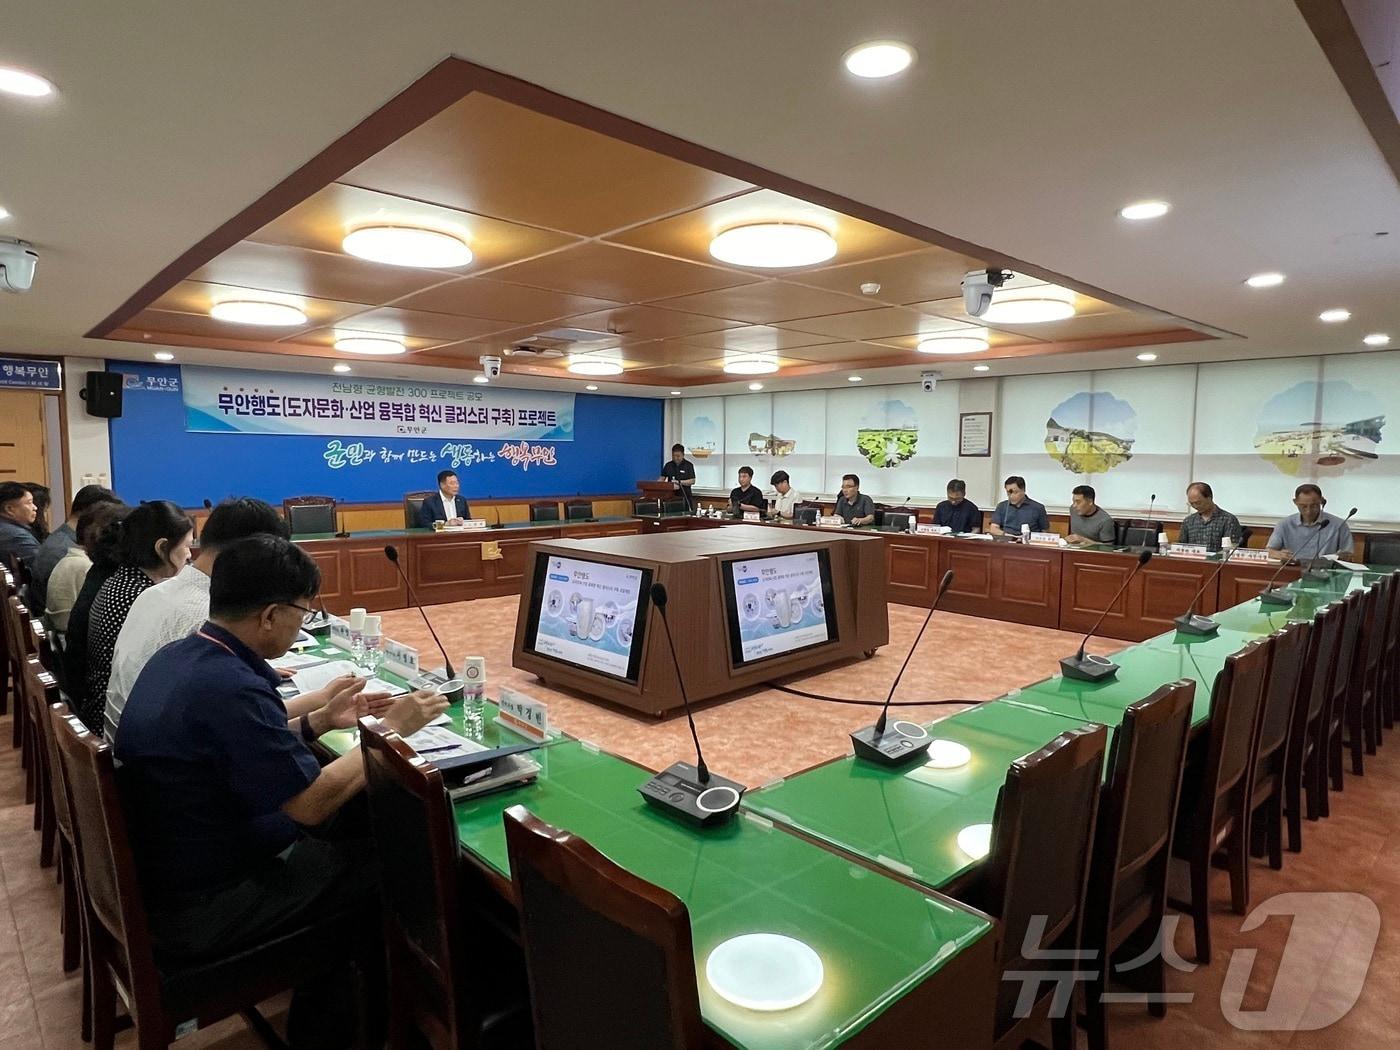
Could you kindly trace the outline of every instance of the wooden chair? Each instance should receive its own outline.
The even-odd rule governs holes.
[[[661,512],[661,504],[659,500],[651,499],[643,499],[633,501],[633,509],[634,515],[642,517],[652,517],[659,516]]]
[[[337,970],[352,956],[359,936],[354,919],[339,914],[227,957],[179,967],[159,966],[151,938],[145,905],[138,883],[125,816],[116,785],[111,748],[60,705],[52,711],[56,748],[65,781],[86,911],[84,916],[92,987],[92,1035],[95,1050],[112,1050],[117,1026],[117,995],[127,1004],[141,1050],[166,1047],[178,1038],[238,1012],[263,1040],[274,1046],[280,1042],[255,1005],[311,977]]]
[[[289,498],[283,501],[284,514],[294,535],[316,533],[335,533],[338,529],[336,518],[336,501],[333,497],[323,496],[302,496]]]
[[[1374,755],[1383,742],[1384,721],[1383,708],[1384,670],[1391,642],[1395,576],[1389,575],[1374,583],[1375,599],[1374,618],[1366,640],[1364,673],[1360,684],[1362,692],[1360,704],[1365,753]]]
[[[680,514],[685,512],[688,506],[687,501],[684,498],[667,500],[662,505],[662,510],[667,514]]]
[[[1364,776],[1364,754],[1376,751],[1371,704],[1374,698],[1369,688],[1369,680],[1380,645],[1379,631],[1385,630],[1380,618],[1382,603],[1381,584],[1374,584],[1360,595],[1361,602],[1360,625],[1350,674],[1345,685],[1341,723],[1341,747],[1350,754],[1352,775]]]
[[[1383,658],[1379,694],[1379,705],[1384,729],[1393,729],[1397,718],[1397,705],[1400,701],[1400,668],[1400,570],[1391,573],[1391,601],[1386,642],[1386,652]]]
[[[423,490],[406,493],[403,498],[405,523],[406,528],[419,528],[419,515],[422,505],[430,496],[434,495],[435,490]]]
[[[29,778],[33,785],[33,826],[40,834],[39,862],[41,869],[53,866],[57,833],[51,763],[42,736],[41,722],[46,717],[49,705],[58,699],[57,685],[50,674],[44,670],[36,654],[26,662],[24,681],[24,704],[16,709],[16,716],[25,719],[25,744],[31,755]]]
[[[1272,644],[1264,639],[1228,657],[1213,686],[1204,764],[1184,777],[1173,847],[1173,855],[1184,860],[1189,871],[1189,897],[1169,899],[1171,904],[1193,917],[1197,960],[1208,965],[1211,957],[1209,884],[1212,858],[1219,848],[1227,851],[1233,909],[1239,914],[1247,913],[1249,897],[1249,823],[1247,815],[1258,716],[1268,675]]]
[[[1091,1050],[1104,1050],[1108,1045],[1105,1001],[1114,955],[1143,956],[1161,933],[1166,909],[1167,881],[1180,784],[1185,760],[1196,683],[1182,681],[1162,686],[1145,699],[1128,707],[1110,747],[1107,778],[1100,802],[1085,911],[1082,944],[1086,953],[1091,951],[1094,975],[1084,987],[1088,1040]],[[1124,973],[1124,980],[1156,996],[1148,1007],[1154,1016],[1165,1016],[1165,956],[1154,952],[1149,963]]]
[[[582,839],[539,820],[519,805],[504,812],[509,861],[520,914],[520,929],[527,965],[537,1047],[561,1050],[607,1047],[611,1050],[699,1050],[704,1040],[689,914],[683,902],[665,890],[641,879],[613,863]]]
[[[406,1047],[423,1043],[434,1050],[528,1043],[528,1018],[523,994],[513,997],[490,991],[487,978],[509,970],[505,944],[487,953],[481,944],[484,931],[468,929],[472,910],[460,907],[458,878],[460,858],[455,819],[439,771],[376,718],[367,716],[359,721],[370,817],[380,868],[389,977],[390,1046]],[[524,973],[519,971],[517,987],[524,993]]]
[[[16,585],[13,575],[6,566],[0,569],[0,717],[9,711],[9,700],[11,684],[14,678],[14,674],[9,623],[9,598],[16,593]]]
[[[1354,592],[1343,598],[1346,614],[1341,633],[1329,700],[1326,727],[1326,761],[1331,791],[1340,792],[1344,789],[1343,776],[1344,730],[1350,688],[1359,653],[1361,630],[1366,612],[1364,592]],[[1330,801],[1324,796],[1321,816],[1330,815]]]
[[[26,746],[24,688],[25,664],[34,653],[27,642],[24,626],[30,618],[28,609],[15,592],[4,599],[4,624],[10,684],[14,696],[12,738],[13,746],[21,749],[21,764],[26,773],[25,804],[33,803],[33,772],[31,768],[32,751]]]
[[[1069,972],[1077,970],[1092,845],[1094,840],[1107,731],[1103,726],[1093,725],[1060,734],[1043,748],[1011,764],[996,804],[990,852],[978,876],[957,896],[966,903],[998,919],[1003,927],[998,962],[1003,973],[1021,971]],[[1058,985],[1050,979],[1037,985],[1035,1003],[1025,1016],[1016,1016],[1021,987],[1017,980],[1001,980],[998,989],[994,1036],[997,1049],[1019,1047],[1030,1031],[1049,1018],[1054,1050],[1072,1050],[1075,1039],[1073,997],[1061,1016],[1050,1016]]]
[[[1369,565],[1400,566],[1400,533],[1388,533],[1386,534],[1371,534],[1366,537],[1363,561]]]
[[[1299,697],[1285,755],[1283,786],[1290,852],[1300,852],[1302,847],[1303,800],[1305,795],[1307,820],[1316,821],[1323,815],[1326,797],[1326,720],[1341,633],[1347,610],[1340,601],[1321,611],[1313,623],[1300,675]]]
[[[1298,706],[1305,701],[1303,664],[1314,626],[1308,623],[1291,623],[1272,638],[1273,651],[1268,681],[1262,701],[1249,805],[1249,818],[1252,822],[1251,835],[1256,847],[1251,854],[1261,855],[1266,851],[1271,869],[1280,870],[1283,862],[1283,821],[1288,747],[1292,730],[1297,721]]]
[[[62,969],[67,974],[83,963],[83,1040],[91,1040],[90,991],[90,973],[86,963],[84,950],[83,921],[86,910],[77,864],[76,842],[68,796],[54,729],[55,719],[68,717],[70,711],[60,702],[57,683],[50,676],[41,680],[44,688],[45,700],[44,716],[40,721],[44,750],[51,774],[50,779],[57,836],[57,856],[58,876],[62,885],[61,931],[63,936],[62,949]]]
[[[564,502],[564,513],[565,519],[570,521],[587,520],[595,518],[594,506],[593,502],[588,500],[570,500]]]

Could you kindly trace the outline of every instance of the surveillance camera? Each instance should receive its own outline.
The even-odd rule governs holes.
[[[22,293],[31,290],[39,256],[32,245],[27,242],[13,238],[0,238],[0,288],[11,293]]]
[[[1001,287],[1013,275],[1010,271],[999,269],[988,269],[968,272],[962,282],[965,311],[970,317],[981,317],[990,306],[995,290]]]
[[[485,376],[489,379],[495,379],[500,376],[502,367],[502,362],[499,357],[489,356],[482,356],[480,359]]]
[[[931,392],[935,391],[937,383],[942,377],[940,372],[936,371],[925,371],[921,373],[921,381],[923,392]]]

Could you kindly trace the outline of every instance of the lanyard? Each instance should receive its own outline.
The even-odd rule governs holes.
[[[233,650],[226,644],[220,640],[207,634],[202,629],[196,632],[197,636],[204,639],[221,648],[232,656],[236,656]]]

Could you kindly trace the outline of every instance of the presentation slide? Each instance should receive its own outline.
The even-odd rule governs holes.
[[[739,659],[745,663],[780,655],[831,641],[834,635],[825,605],[823,564],[818,552],[804,552],[796,554],[738,561],[729,564],[733,608],[737,615]]]
[[[553,556],[547,557],[539,612],[531,648],[539,654],[622,679],[629,679],[638,613],[645,572],[641,569]]]

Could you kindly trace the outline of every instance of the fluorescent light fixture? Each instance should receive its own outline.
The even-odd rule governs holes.
[[[1390,335],[1383,333],[1374,333],[1363,336],[1363,342],[1369,346],[1386,346],[1390,341]]]
[[[926,766],[938,769],[952,769],[964,767],[971,759],[971,751],[965,745],[946,739],[937,738],[932,741],[927,752]]]
[[[595,384],[587,384],[585,388],[588,391],[596,391],[600,388]]]
[[[1333,308],[1322,311],[1318,316],[1320,321],[1327,323],[1339,323],[1344,322],[1350,319],[1351,315],[1350,311],[1344,308]]]
[[[1150,352],[1144,352],[1136,355],[1137,360],[1144,362],[1149,362],[1157,360],[1157,354]]]
[[[477,384],[485,384],[489,383],[489,379],[484,375],[478,375],[473,377],[473,382]]]
[[[1075,315],[1074,292],[1051,284],[1017,289],[1003,289],[994,293],[992,302],[981,318],[985,322],[1021,325],[1050,322],[1065,319]]]
[[[920,339],[917,348],[918,352],[926,354],[951,355],[979,353],[987,350],[989,345],[985,330],[980,329],[973,331],[959,331],[935,334]]]
[[[1168,202],[1160,200],[1149,200],[1132,203],[1119,210],[1120,217],[1130,221],[1142,221],[1158,218],[1166,214],[1170,211],[1171,206]]]
[[[755,392],[760,391],[764,389],[764,384],[760,382],[752,382],[748,384],[748,390]]]
[[[390,265],[440,269],[459,268],[467,265],[473,260],[473,253],[461,238],[447,233],[423,228],[400,226],[370,226],[354,230],[343,239],[342,246],[344,251],[359,258]]]
[[[346,374],[351,372],[351,368],[348,364],[338,363],[332,366],[333,372],[340,374]]]
[[[1255,274],[1246,279],[1245,283],[1251,288],[1266,288],[1278,286],[1284,282],[1286,276],[1279,272],[1272,271]]]
[[[992,825],[987,823],[968,825],[957,834],[956,841],[960,850],[972,859],[979,860],[987,856],[990,850]]]
[[[878,79],[893,76],[906,70],[915,61],[916,53],[912,47],[899,41],[887,40],[876,40],[863,43],[847,51],[842,59],[845,67],[851,74],[864,79]]]
[[[974,365],[972,370],[975,372],[986,372],[990,370],[990,366],[985,364],[977,364],[979,365]]]
[[[174,361],[175,357],[173,353],[166,351],[158,351],[153,354],[155,360],[162,362],[169,362]]]
[[[671,396],[680,396],[681,391],[677,390],[672,390],[669,392]]]
[[[833,236],[825,230],[814,226],[791,223],[771,222],[738,226],[721,232],[710,243],[710,254],[719,261],[738,266],[765,268],[784,268],[808,266],[831,259],[837,253],[837,244]]]
[[[737,355],[727,358],[723,366],[723,371],[728,374],[739,375],[760,375],[773,374],[779,370],[776,358],[771,355],[760,355]]]
[[[54,94],[56,89],[50,81],[35,74],[9,67],[0,67],[0,93],[29,98],[40,98]]]
[[[824,982],[824,969],[821,959],[813,949],[803,942],[783,935],[770,933],[753,933],[732,938],[719,944],[707,957],[705,969],[706,980],[720,997],[741,1008],[762,1012],[773,1012],[791,1009],[808,1001],[818,992]]]
[[[307,324],[307,316],[300,308],[284,303],[244,300],[234,300],[214,304],[209,315],[216,320],[231,323],[272,327],[288,327]]]
[[[567,369],[572,374],[592,376],[613,376],[621,374],[624,370],[621,360],[616,356],[605,356],[594,354],[571,354],[568,358]]]
[[[406,347],[401,341],[386,337],[347,336],[336,339],[334,344],[336,351],[369,356],[394,356],[406,353]]]
[[[863,379],[863,377],[858,375],[852,375],[847,377],[848,382],[857,383],[861,382]]]

